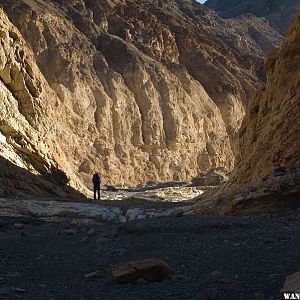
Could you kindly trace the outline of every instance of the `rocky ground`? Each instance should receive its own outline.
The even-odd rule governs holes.
[[[0,216],[19,217],[34,217],[44,221],[49,221],[62,222],[66,220],[78,223],[84,222],[101,223],[114,223],[119,224],[138,219],[158,218],[162,217],[186,215],[193,214],[193,204],[192,199],[203,193],[203,189],[206,189],[210,187],[192,187],[185,183],[165,183],[129,188],[104,187],[101,190],[101,200],[94,200],[91,198],[65,199],[52,197],[29,197],[10,199],[4,198],[0,198]]]
[[[142,298],[147,299],[277,299],[286,277],[299,269],[300,261],[299,245],[300,239],[300,219],[297,213],[271,219],[251,219],[231,217],[198,216],[191,215],[192,201],[177,202],[176,197],[192,195],[202,190],[186,186],[176,186],[143,191],[143,187],[115,192],[103,191],[102,196],[109,200],[96,201],[88,200],[64,201],[60,199],[0,199],[0,299],[138,299]],[[129,284],[119,284],[114,281],[112,275],[112,266],[149,258],[161,259],[169,264],[171,271],[167,278],[159,283],[151,283],[143,279]],[[153,194],[161,195],[161,199],[155,199]],[[128,197],[119,200],[120,195]]]
[[[127,224],[117,225],[100,224],[83,227],[66,222],[60,223],[49,223],[30,218],[15,219],[0,217],[0,299],[142,299],[206,299],[277,299],[286,277],[297,270],[300,263],[299,243],[300,220],[295,217],[276,219],[254,220],[226,217],[186,216],[133,221]],[[116,264],[145,258],[156,258],[164,260],[170,265],[171,273],[163,282],[155,283],[140,280],[135,283],[122,285],[115,283],[112,278],[111,267]],[[97,276],[86,279],[86,275],[98,271]]]

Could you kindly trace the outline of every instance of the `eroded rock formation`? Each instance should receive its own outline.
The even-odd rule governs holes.
[[[221,166],[228,170],[232,168],[237,133],[244,115],[245,107],[252,92],[260,83],[262,52],[279,44],[280,35],[264,21],[251,16],[242,20],[223,20],[210,10],[192,1],[111,1],[79,0],[67,1],[3,0],[1,14],[1,63],[0,67],[1,83],[1,155],[6,159],[37,174],[50,177],[62,171],[71,179],[70,184],[77,189],[83,190],[90,181],[90,174],[98,169],[106,183],[136,183],[149,181],[189,179],[202,171]],[[254,38],[249,32],[250,27],[260,33],[260,39]]]
[[[1,195],[15,196],[19,194],[23,195],[32,192],[47,194],[58,194],[64,196],[70,192],[73,196],[77,193],[66,186],[69,180],[65,173],[68,173],[71,179],[76,177],[72,173],[64,153],[56,141],[62,137],[61,141],[66,143],[68,139],[64,134],[70,131],[66,128],[59,128],[54,120],[65,118],[65,113],[61,108],[57,97],[46,81],[36,65],[31,50],[27,47],[18,30],[10,22],[1,10],[0,27],[1,42],[0,55],[0,109],[1,113],[0,124],[0,148],[1,152],[0,163],[0,180],[1,184],[0,191]],[[79,187],[75,179],[72,183],[75,188]]]
[[[299,13],[291,25],[280,48],[276,49],[266,57],[265,65],[267,76],[267,82],[265,86],[259,89],[251,101],[239,133],[239,154],[236,159],[236,164],[229,181],[214,197],[199,202],[197,211],[204,212],[226,213],[249,214],[262,214],[266,212],[275,212],[286,209],[294,209],[300,206],[299,200],[300,188],[300,106],[300,74],[299,70],[300,60],[300,16]]]

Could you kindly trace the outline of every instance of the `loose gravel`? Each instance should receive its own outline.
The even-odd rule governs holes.
[[[163,299],[278,299],[281,288],[287,275],[300,269],[300,220],[296,218],[288,218],[261,220],[255,220],[227,217],[190,216],[186,217],[163,218],[137,221],[121,225],[92,225],[94,228],[78,228],[70,222],[60,223],[47,223],[32,219],[0,218],[0,299],[99,299],[103,300],[130,299],[144,300]],[[156,258],[165,260],[173,270],[166,280],[160,283],[149,283],[143,280],[127,285],[121,285],[113,282],[110,269],[113,265],[146,258]],[[85,275],[97,271],[97,278],[85,278]]]

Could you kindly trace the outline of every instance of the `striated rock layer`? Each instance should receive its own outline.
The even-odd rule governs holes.
[[[300,90],[300,8],[299,13],[291,25],[287,34],[280,48],[268,55],[265,62],[267,77],[267,82],[265,86],[259,89],[251,101],[239,133],[239,154],[236,159],[236,164],[229,182],[225,186],[218,194],[209,200],[200,201],[197,209],[201,212],[215,210],[219,213],[240,213],[244,214],[246,210],[251,214],[261,213],[286,208],[299,208],[300,183]]]
[[[1,95],[0,111],[1,155],[5,160],[55,183],[54,177],[65,184],[68,176],[71,186],[84,191],[90,180],[91,173],[97,170],[101,173],[105,183],[123,183],[134,184],[139,182],[188,179],[202,171],[221,166],[229,171],[233,166],[237,135],[250,94],[260,84],[262,53],[279,44],[280,35],[264,21],[251,16],[242,20],[223,20],[210,10],[193,1],[162,1],[74,0],[70,1],[38,0],[2,0],[1,25],[0,91]],[[249,28],[261,33],[259,38]],[[1,178],[8,176],[1,172]]]

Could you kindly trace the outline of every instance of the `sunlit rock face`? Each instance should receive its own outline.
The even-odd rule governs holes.
[[[250,16],[242,20],[223,20],[210,10],[192,1],[98,1],[94,0],[50,1],[7,0],[2,2],[1,19],[0,85],[1,101],[0,106],[1,157],[36,174],[50,177],[61,170],[69,177],[71,186],[84,191],[90,180],[90,174],[98,170],[107,184],[121,183],[134,184],[139,182],[190,179],[198,173],[221,165],[229,171],[233,166],[237,134],[251,93],[260,83],[262,56],[264,51],[280,44],[280,35],[270,27],[267,22]],[[255,39],[249,32],[250,26],[260,33],[260,39]]]
[[[272,27],[282,34],[286,33],[290,20],[296,15],[297,9],[297,0],[271,0],[267,1],[257,0],[229,0],[225,1],[221,0],[208,0],[205,5],[217,11],[222,17],[227,18],[233,18],[239,16],[243,16],[247,14],[251,14],[259,17],[263,17],[267,19]]]

